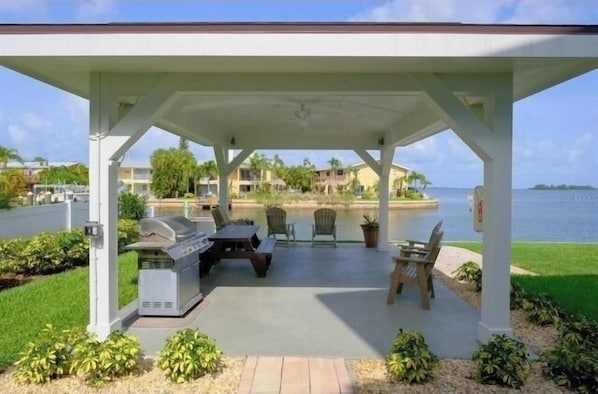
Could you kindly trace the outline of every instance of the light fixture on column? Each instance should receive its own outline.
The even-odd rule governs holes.
[[[234,136],[232,136],[230,140],[230,144],[231,146],[235,146],[236,144],[236,140]]]
[[[309,125],[309,119],[311,112],[310,110],[305,107],[305,104],[301,103],[300,105],[300,109],[299,109],[294,112],[295,117],[299,122],[302,129],[302,130],[308,127]]]
[[[380,137],[378,140],[378,145],[383,146],[385,142],[384,137]]]

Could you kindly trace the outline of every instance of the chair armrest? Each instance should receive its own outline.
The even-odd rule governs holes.
[[[401,247],[400,252],[402,254],[413,254],[424,255],[429,253],[430,251],[429,249],[423,248],[415,248],[405,247]]]
[[[416,245],[422,245],[423,247],[427,247],[428,243],[427,241],[410,240],[408,239],[406,240],[405,240],[409,245],[409,247],[413,247]]]
[[[427,258],[412,257],[400,256],[396,256],[392,257],[392,259],[396,264],[398,262],[405,263],[429,264],[433,262]]]

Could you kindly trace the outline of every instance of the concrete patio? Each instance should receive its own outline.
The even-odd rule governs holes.
[[[387,305],[386,300],[392,256],[396,251],[382,252],[356,244],[333,247],[312,247],[300,244],[290,248],[276,247],[267,278],[257,278],[248,260],[224,260],[212,268],[209,276],[201,279],[201,288],[205,299],[183,318],[133,318],[125,321],[125,330],[139,337],[146,354],[153,354],[162,348],[167,337],[183,327],[194,327],[214,338],[226,356],[267,356],[353,358],[378,358],[387,353],[399,329],[421,331],[433,351],[441,358],[470,358],[473,351],[477,349],[477,323],[480,317],[478,312],[437,280],[435,284],[436,295],[429,312],[421,308],[418,288],[406,286],[393,305]],[[442,253],[437,263],[457,265],[468,260],[458,261],[453,248],[446,247],[448,253]],[[136,303],[121,311],[123,316],[135,309]]]

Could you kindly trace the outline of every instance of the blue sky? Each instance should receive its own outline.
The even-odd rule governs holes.
[[[264,0],[260,1],[204,0],[0,0],[0,23],[57,23],[193,21],[401,21],[495,23],[598,24],[598,0],[496,0],[491,1],[468,0]],[[514,110],[513,187],[525,188],[538,183],[598,184],[598,69],[516,103]],[[26,159],[42,156],[52,161],[87,161],[88,101],[0,67],[0,145],[15,148]],[[470,187],[482,183],[483,163],[449,130],[405,148],[397,148],[394,161],[425,174],[435,187]],[[151,129],[125,156],[125,160],[147,160],[152,151],[160,147],[176,146],[179,138],[157,129]],[[299,164],[305,157],[318,166],[324,166],[331,157],[339,158],[344,165],[361,161],[352,151],[277,151],[287,164]],[[191,144],[197,160],[213,159],[212,149]],[[275,152],[265,151],[266,156],[272,157]]]

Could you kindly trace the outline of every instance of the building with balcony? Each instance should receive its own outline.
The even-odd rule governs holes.
[[[131,161],[129,162],[123,162],[118,170],[118,176],[119,182],[128,191],[143,195],[151,195],[152,171],[151,164],[147,161]]]

